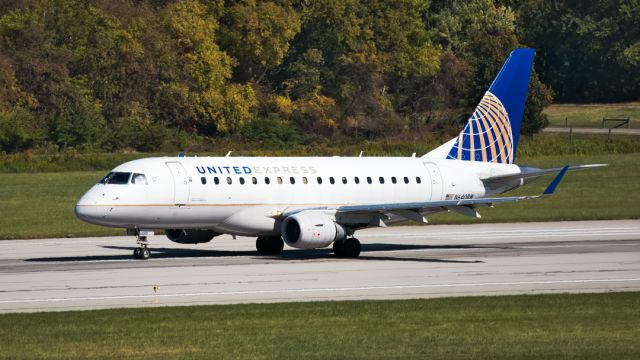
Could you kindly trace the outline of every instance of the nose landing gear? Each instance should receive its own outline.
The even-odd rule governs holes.
[[[148,248],[148,243],[147,236],[153,235],[153,232],[146,231],[142,230],[134,229],[132,230],[128,230],[128,232],[132,232],[136,237],[136,242],[138,247],[134,249],[133,254],[134,258],[142,260],[147,260],[150,256],[150,251]]]

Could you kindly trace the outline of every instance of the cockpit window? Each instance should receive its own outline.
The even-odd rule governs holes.
[[[135,173],[132,175],[131,182],[132,184],[141,185],[148,185],[145,174]]]
[[[131,178],[131,173],[127,172],[110,172],[98,183],[105,184],[127,184],[129,181],[130,176]]]

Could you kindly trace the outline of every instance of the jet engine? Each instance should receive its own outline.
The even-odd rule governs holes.
[[[328,246],[336,240],[340,240],[346,238],[346,229],[329,217],[323,214],[305,213],[304,212],[287,217],[282,223],[281,230],[282,238],[289,246],[302,249],[322,248]]]
[[[192,244],[205,243],[210,241],[216,236],[220,235],[220,234],[211,230],[203,230],[181,229],[166,229],[165,234],[167,238],[174,242],[182,244]]]

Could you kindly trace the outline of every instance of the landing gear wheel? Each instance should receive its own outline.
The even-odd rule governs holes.
[[[263,237],[258,237],[256,240],[256,248],[259,255],[264,255],[268,253],[268,246],[267,239]]]
[[[361,245],[358,239],[354,238],[348,238],[344,240],[343,249],[343,255],[344,257],[353,258],[357,258],[359,255],[361,251]]]
[[[146,260],[149,259],[150,255],[150,250],[147,248],[135,248],[133,252],[134,258],[142,260]]]
[[[258,254],[263,255],[276,255],[281,253],[284,247],[284,243],[281,237],[277,236],[271,237],[258,237],[256,240],[256,247]]]
[[[344,248],[344,240],[335,240],[333,244],[333,251],[335,256],[339,258],[345,257]]]
[[[267,238],[268,242],[268,247],[269,253],[274,255],[281,254],[283,250],[284,246],[284,242],[282,238],[279,236],[273,236],[275,237],[271,237]]]

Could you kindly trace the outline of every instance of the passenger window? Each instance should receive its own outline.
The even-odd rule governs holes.
[[[409,183],[409,181],[408,177],[404,177],[404,183],[407,184]]]
[[[116,184],[121,185],[128,184],[129,180],[131,176],[131,173],[125,172],[110,172],[98,183],[107,184]]]
[[[214,177],[214,183],[217,185],[219,185],[220,182],[218,177]]]
[[[396,177],[391,177],[391,180],[394,185],[395,183],[396,185],[397,181]]]
[[[379,177],[379,180],[380,184],[384,184],[385,180],[384,182],[384,177],[380,176],[382,177]]]
[[[207,182],[205,177],[201,177],[201,182],[204,186],[206,183]]]
[[[232,180],[231,177],[227,177],[227,184],[231,185],[232,184]]]
[[[367,182],[368,184],[372,184],[372,178],[371,177],[367,177]]]
[[[295,184],[295,178],[294,177],[290,177],[290,182],[291,184]]]
[[[265,177],[264,181],[265,179],[265,184],[268,184],[266,185],[270,184],[270,178],[269,177]]]
[[[342,182],[343,184],[347,184],[347,177],[342,177]]]
[[[258,183],[256,182],[258,182],[256,177],[252,177],[252,182],[254,185]]]
[[[245,184],[245,181],[243,177],[240,177],[239,180],[240,184],[243,184],[241,185]]]
[[[135,173],[132,175],[131,182],[132,184],[141,185],[146,185],[148,184],[146,178],[144,174]]]
[[[330,177],[329,179],[331,184],[335,184],[335,180],[334,177]]]
[[[354,180],[356,184],[360,184],[358,183],[360,182],[358,177],[354,177]]]
[[[416,177],[416,181],[419,185],[421,182],[421,178],[420,177]]]
[[[307,184],[308,182],[308,181],[307,177],[302,177],[302,180],[303,184]]]
[[[282,177],[277,177],[277,183],[279,184],[283,184],[283,182]]]
[[[321,177],[317,177],[317,182],[318,184],[322,184],[322,178]]]

